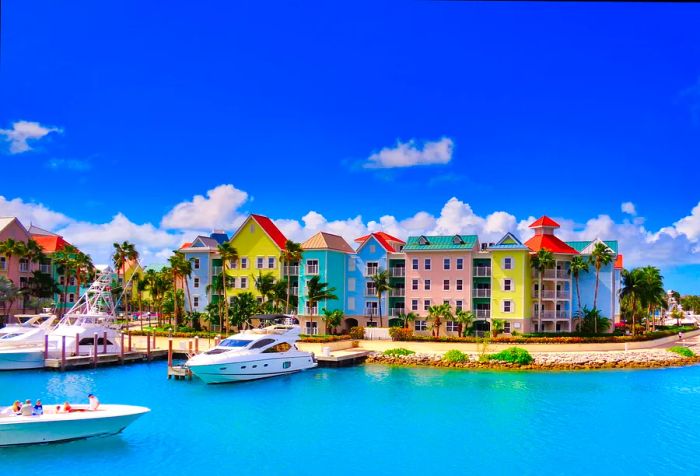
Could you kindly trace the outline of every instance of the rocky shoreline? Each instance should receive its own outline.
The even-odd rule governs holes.
[[[580,370],[603,369],[633,369],[674,367],[692,365],[700,363],[700,356],[690,357],[683,357],[666,350],[647,350],[649,351],[627,352],[623,351],[566,353],[533,353],[533,363],[526,365],[519,365],[495,360],[479,361],[479,354],[467,354],[470,361],[457,363],[444,361],[441,354],[415,354],[407,356],[391,357],[378,352],[369,355],[366,362],[390,365],[407,366],[425,366],[449,368],[482,369],[549,370]]]

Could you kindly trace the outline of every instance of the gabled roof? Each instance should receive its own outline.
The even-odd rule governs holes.
[[[540,235],[535,235],[524,243],[528,248],[534,252],[536,252],[542,249],[546,249],[554,253],[567,254],[571,254],[575,255],[580,254],[576,250],[555,236],[550,234],[544,234]]]
[[[349,253],[354,253],[353,249],[341,236],[323,232],[318,232],[303,243],[301,245],[302,249],[307,250],[331,250]]]
[[[580,253],[584,254],[588,254],[585,250],[591,245],[598,241],[602,242],[612,250],[616,255],[618,252],[618,242],[615,240],[608,241],[598,240],[593,240],[591,241],[567,241],[566,243],[570,246],[575,249]]]
[[[214,232],[210,234],[210,238],[216,241],[218,243],[216,244],[221,244],[229,240],[229,238],[227,234],[222,232]]]
[[[375,232],[358,238],[353,241],[360,243],[358,250],[373,236],[387,252],[392,252],[398,251],[398,246],[391,245],[393,243],[400,246],[406,243],[402,240],[397,238],[384,232]]]
[[[187,248],[188,248],[193,244],[190,242],[185,242],[179,249],[181,250]]]
[[[550,227],[559,228],[560,226],[559,224],[550,218],[546,216],[542,216],[534,222],[528,226],[530,227],[528,228]]]
[[[623,256],[622,254],[618,254],[615,261],[614,265],[614,269],[623,269]]]
[[[19,219],[15,217],[0,217],[0,231],[2,231],[7,227],[14,222],[16,222],[17,226],[25,233],[29,235],[28,231],[26,229]]]
[[[57,234],[41,228],[36,226],[36,225],[31,224],[29,230],[28,230],[31,235],[37,235],[54,236],[58,236]]]
[[[474,248],[478,240],[477,235],[442,235],[440,236],[415,236],[409,237],[407,243],[402,250],[407,251],[440,250],[456,250],[465,249],[469,250]]]
[[[488,247],[489,250],[509,249],[513,249],[528,250],[528,247],[523,244],[516,236],[509,232],[496,243]]]
[[[58,235],[32,235],[32,239],[40,246],[45,253],[53,253],[61,250],[65,248],[65,246],[70,244],[62,237]]]
[[[219,243],[212,238],[205,236],[199,235],[195,239],[188,248],[211,248],[216,249]]]
[[[256,221],[273,241],[280,249],[280,250],[285,249],[287,239],[284,235],[272,221],[267,217],[261,215],[251,214],[250,217]]]

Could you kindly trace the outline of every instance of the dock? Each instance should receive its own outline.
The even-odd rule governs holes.
[[[343,367],[347,367],[362,364],[370,353],[370,351],[365,350],[344,350],[340,351],[337,351],[329,355],[323,355],[315,356],[319,367],[328,367],[332,368]]]
[[[167,350],[163,349],[153,349],[148,352],[142,351],[132,351],[121,354],[98,354],[97,356],[89,355],[67,356],[63,359],[59,358],[47,358],[44,362],[44,368],[54,370],[74,370],[95,367],[100,367],[112,365],[118,365],[156,360],[164,360],[167,356]]]

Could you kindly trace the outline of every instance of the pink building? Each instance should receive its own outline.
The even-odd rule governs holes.
[[[407,312],[413,312],[424,318],[428,315],[429,306],[449,303],[453,311],[460,309],[472,310],[472,279],[473,253],[478,251],[478,238],[474,235],[454,235],[452,236],[430,236],[410,237],[403,249],[406,256],[406,304]],[[416,332],[429,331],[430,323],[425,319],[418,319],[414,324]],[[456,331],[457,323],[447,322],[442,330],[451,333]]]
[[[4,276],[14,283],[16,287],[21,288],[25,286],[33,271],[38,268],[38,265],[30,262],[25,258],[0,254],[0,276]],[[16,217],[0,217],[0,242],[10,239],[20,242],[27,243],[31,237],[28,231]],[[0,315],[6,315],[8,307],[11,315],[24,312],[23,300],[17,299],[10,308],[10,303],[0,302]]]

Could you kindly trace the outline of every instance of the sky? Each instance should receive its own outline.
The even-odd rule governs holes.
[[[320,230],[336,232],[350,240],[368,231],[384,230],[402,237],[425,233],[476,233],[489,242],[510,230],[527,240],[529,222],[546,213],[561,224],[560,236],[567,239],[618,239],[627,266],[659,265],[669,288],[700,295],[700,4],[401,1],[397,2],[188,2],[84,1],[66,2],[11,0],[2,2],[0,57],[0,212],[60,233],[101,263],[107,261],[114,241],[136,242],[145,262],[162,262],[174,248],[198,234],[221,228],[231,232],[251,212],[270,216],[290,238],[300,241]]]

